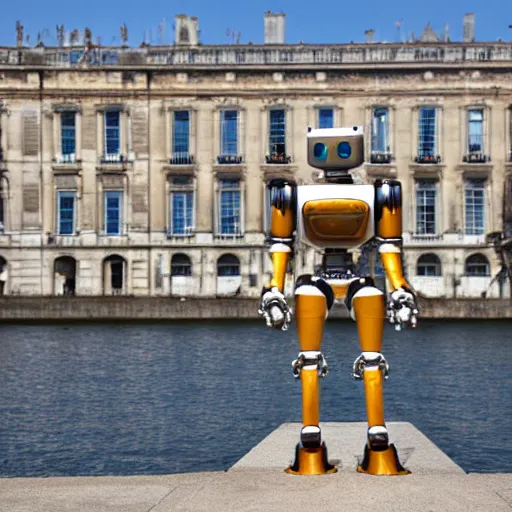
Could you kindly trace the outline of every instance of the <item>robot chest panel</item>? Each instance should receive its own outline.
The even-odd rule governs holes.
[[[311,185],[299,187],[298,195],[299,221],[299,236],[313,245],[321,247],[352,247],[360,245],[373,236],[374,229],[373,218],[373,204],[374,190],[372,185]]]

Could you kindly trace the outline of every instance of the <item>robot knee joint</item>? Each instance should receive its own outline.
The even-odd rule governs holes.
[[[330,310],[334,302],[334,293],[330,285],[323,279],[310,274],[300,275],[296,282],[295,293],[296,295],[300,288],[304,286],[313,286],[318,290],[325,296],[327,303],[327,310]]]
[[[299,378],[301,370],[317,370],[319,377],[325,377],[328,372],[328,367],[325,359],[322,353],[318,351],[304,351],[299,353],[298,358],[292,362],[293,374],[295,378]]]
[[[364,380],[364,374],[365,370],[370,370],[379,369],[383,374],[385,380],[389,379],[389,365],[383,355],[379,352],[364,352],[353,362],[353,377],[357,380]]]
[[[366,287],[375,287],[374,279],[370,277],[363,277],[352,282],[351,282],[348,288],[345,300],[345,304],[348,310],[351,311],[352,303],[353,299],[357,292]]]

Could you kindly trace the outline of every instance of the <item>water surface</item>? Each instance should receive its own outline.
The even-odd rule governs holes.
[[[261,321],[239,322],[185,322],[162,324],[106,324],[0,325],[0,476],[103,475],[156,474],[227,469],[282,423],[301,420],[301,384],[291,376],[291,362],[299,353],[295,327],[284,333],[266,328]],[[512,420],[512,331],[510,322],[437,322],[424,320],[416,330],[396,333],[388,325],[383,351],[391,367],[390,379],[385,383],[386,421],[407,421],[416,426],[467,472],[512,472],[512,443],[509,436]],[[322,382],[322,421],[365,421],[365,403],[362,383],[351,379],[352,362],[360,353],[355,324],[349,321],[328,322],[322,347],[331,371]]]

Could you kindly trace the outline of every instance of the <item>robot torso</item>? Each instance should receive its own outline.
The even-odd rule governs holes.
[[[339,248],[347,249],[360,246],[373,237],[375,233],[374,213],[375,191],[374,185],[333,184],[319,184],[317,185],[301,185],[297,187],[297,237],[302,243],[318,248]]]

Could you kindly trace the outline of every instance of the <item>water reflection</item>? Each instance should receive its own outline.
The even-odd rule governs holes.
[[[291,375],[291,362],[299,352],[294,328],[286,333],[266,329],[259,321],[227,323],[119,324],[0,326],[0,476],[151,474],[227,469],[282,422],[300,420],[300,385]],[[383,351],[391,366],[391,375],[385,386],[387,421],[410,421],[468,472],[512,472],[512,448],[507,433],[512,423],[512,369],[508,363],[512,358],[512,333],[508,322],[423,322],[416,331],[396,333],[389,327]],[[327,324],[323,349],[331,370],[328,377],[322,381],[322,420],[327,421],[361,421],[365,419],[363,385],[350,379],[352,363],[360,352],[354,323],[344,321]]]

